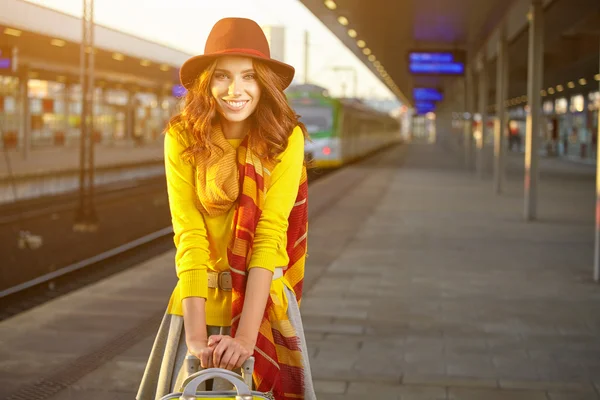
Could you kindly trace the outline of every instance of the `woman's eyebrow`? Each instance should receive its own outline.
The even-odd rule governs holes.
[[[218,68],[214,70],[216,71],[214,72],[221,72],[230,73],[232,72],[226,69]],[[248,69],[241,72],[243,74],[251,72],[255,72],[254,69]]]

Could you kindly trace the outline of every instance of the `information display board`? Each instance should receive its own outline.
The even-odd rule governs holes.
[[[464,75],[465,67],[462,55],[460,53],[452,52],[422,51],[411,51],[408,53],[409,69],[410,73],[414,75],[450,75],[457,76]]]
[[[443,100],[443,96],[442,92],[435,88],[419,87],[415,87],[417,88],[413,88],[413,99],[416,101],[430,101],[439,102]]]

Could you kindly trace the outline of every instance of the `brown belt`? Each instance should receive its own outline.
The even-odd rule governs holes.
[[[208,287],[214,289],[218,289],[226,291],[232,291],[232,279],[230,271],[217,272],[215,271],[209,270],[207,276],[208,274]],[[275,268],[272,280],[275,280],[283,277],[283,266]]]

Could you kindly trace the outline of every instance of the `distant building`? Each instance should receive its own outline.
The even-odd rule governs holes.
[[[266,36],[270,46],[271,58],[285,63],[285,28],[282,26],[263,26],[262,28]]]

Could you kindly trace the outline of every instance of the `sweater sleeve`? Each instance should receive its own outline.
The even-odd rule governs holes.
[[[177,133],[169,131],[165,136],[164,154],[168,196],[174,234],[174,241],[176,248],[175,262],[177,275],[179,279],[179,284],[181,299],[188,297],[201,297],[206,298],[208,290],[207,267],[210,256],[206,225],[203,217],[194,204],[195,188],[194,179],[194,169],[192,165],[183,161],[180,157],[185,148],[176,137]]]
[[[260,267],[272,271],[277,267],[285,266],[289,261],[285,248],[285,240],[287,239],[288,219],[297,197],[304,159],[304,136],[300,128],[296,127],[289,138],[287,148],[280,156],[280,161],[273,169],[271,173],[271,184],[266,194],[264,207],[256,228],[252,255],[248,268]]]

